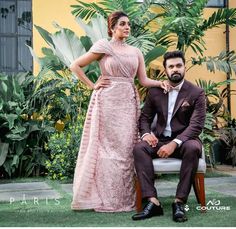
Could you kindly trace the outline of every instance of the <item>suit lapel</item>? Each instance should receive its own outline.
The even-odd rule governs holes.
[[[175,105],[172,116],[173,117],[182,104],[186,97],[188,92],[187,87],[188,89],[188,84],[186,80],[185,80],[181,88],[177,97]]]

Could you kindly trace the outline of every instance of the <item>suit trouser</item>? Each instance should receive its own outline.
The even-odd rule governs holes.
[[[157,197],[157,192],[154,186],[155,177],[152,159],[158,158],[157,152],[160,147],[165,144],[166,144],[172,140],[169,138],[160,139],[156,147],[151,147],[146,141],[142,141],[136,144],[133,151],[134,156],[134,160],[136,172],[141,186],[142,198]],[[182,159],[182,162],[180,170],[179,181],[176,192],[176,198],[180,199],[185,203],[187,202],[188,196],[190,192],[191,188],[198,166],[199,159],[202,150],[202,146],[199,140],[189,140],[184,142],[183,142],[181,146],[177,148],[174,152],[170,157]]]

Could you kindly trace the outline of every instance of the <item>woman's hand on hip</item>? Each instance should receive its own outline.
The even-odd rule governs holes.
[[[106,88],[110,86],[110,82],[109,77],[105,76],[100,76],[94,85],[93,89],[96,90],[100,89],[101,88]]]

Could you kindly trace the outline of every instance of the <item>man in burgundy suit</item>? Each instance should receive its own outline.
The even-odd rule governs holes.
[[[185,73],[185,61],[184,54],[180,51],[174,51],[165,53],[163,64],[171,86],[171,90],[167,92],[160,88],[151,88],[148,93],[146,99],[139,122],[139,128],[142,140],[141,142],[137,143],[133,151],[136,171],[141,185],[142,198],[149,201],[142,211],[131,218],[137,220],[149,218],[155,216],[163,215],[163,209],[161,204],[158,199],[156,190],[154,186],[154,171],[152,161],[155,158],[164,158],[173,157],[182,159],[179,181],[176,192],[175,200],[172,204],[173,216],[173,220],[177,222],[183,222],[187,220],[184,209],[184,205],[187,201],[188,196],[197,170],[199,158],[201,155],[202,145],[199,136],[204,126],[206,107],[204,90],[184,79]],[[154,131],[151,130],[151,125],[156,115],[158,120],[154,123],[155,127]]]

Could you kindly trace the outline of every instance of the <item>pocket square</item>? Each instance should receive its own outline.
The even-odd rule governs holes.
[[[190,106],[190,104],[186,101],[184,101],[181,106],[182,107]]]

